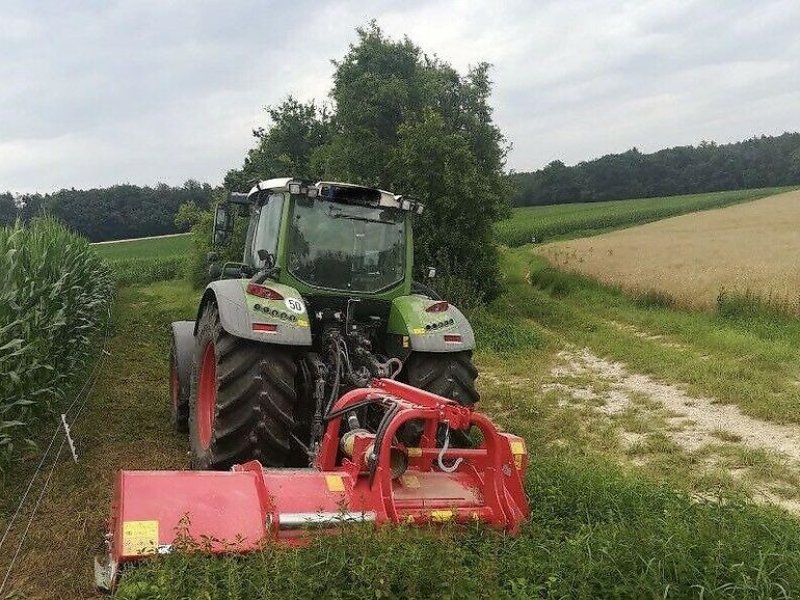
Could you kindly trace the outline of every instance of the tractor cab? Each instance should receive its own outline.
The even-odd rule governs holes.
[[[409,293],[413,260],[412,213],[422,213],[423,206],[414,200],[373,188],[332,182],[309,183],[284,178],[260,182],[246,194],[232,194],[227,202],[218,207],[214,230],[214,241],[219,244],[228,241],[232,228],[231,204],[240,204],[250,217],[241,269],[242,275],[254,275],[261,271],[269,272],[269,278],[295,288],[304,296],[337,295],[376,297],[387,300]]]

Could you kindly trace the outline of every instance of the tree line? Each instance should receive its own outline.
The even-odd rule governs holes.
[[[509,176],[514,185],[513,205],[522,206],[600,201],[631,198],[650,197],[729,190],[792,185],[800,183],[800,132],[787,133],[777,136],[761,136],[730,144],[703,142],[696,146],[682,146],[665,149],[646,155],[635,148],[620,154],[609,154],[597,159],[568,166],[560,161],[553,161],[543,168],[533,172],[515,173]]]
[[[88,190],[64,189],[53,193],[43,194],[38,193],[15,196],[10,193],[0,194],[0,225],[11,225],[19,218],[24,224],[43,212],[59,219],[74,231],[95,241],[155,236],[185,231],[185,227],[176,226],[175,217],[181,205],[190,202],[201,208],[209,207],[215,190],[211,185],[189,180],[180,187],[172,187],[162,183],[152,187],[126,184]]]

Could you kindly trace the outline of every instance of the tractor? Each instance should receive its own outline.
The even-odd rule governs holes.
[[[413,280],[412,217],[424,209],[417,201],[377,189],[327,182],[314,185],[283,177],[258,183],[248,194],[234,194],[216,209],[213,236],[216,245],[229,243],[237,211],[250,216],[242,261],[211,269],[215,280],[208,285],[200,302],[196,321],[173,323],[172,366],[172,421],[178,431],[188,431],[194,469],[225,469],[255,458],[267,467],[307,466],[313,461],[322,437],[324,416],[343,392],[366,386],[373,378],[390,377],[471,407],[480,399],[474,383],[478,373],[472,362],[474,334],[464,314],[425,285]],[[363,411],[349,416],[354,427],[376,416]],[[409,427],[403,433],[408,443],[421,433]]]
[[[111,590],[122,567],[152,554],[172,552],[178,539],[203,539],[203,549],[212,553],[251,552],[272,541],[295,547],[307,543],[310,530],[329,534],[352,522],[430,525],[481,521],[513,533],[529,513],[522,480],[528,463],[524,440],[501,430],[475,409],[477,371],[472,362],[474,333],[464,314],[424,283],[413,281],[412,218],[424,210],[416,199],[357,185],[283,178],[259,182],[246,194],[232,193],[214,212],[213,243],[220,247],[232,242],[236,216],[249,216],[242,261],[221,263],[216,252],[209,253],[211,280],[200,299],[196,320],[173,322],[171,356],[171,420],[176,431],[188,433],[192,471],[119,471],[106,539],[107,552],[94,562],[97,585]]]

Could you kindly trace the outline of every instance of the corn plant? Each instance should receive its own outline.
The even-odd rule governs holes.
[[[29,441],[28,429],[40,419],[64,407],[64,402],[80,378],[93,352],[92,340],[107,321],[114,288],[111,272],[100,257],[91,251],[87,241],[50,218],[42,218],[24,227],[20,225],[0,229],[0,375],[0,471],[23,441]]]

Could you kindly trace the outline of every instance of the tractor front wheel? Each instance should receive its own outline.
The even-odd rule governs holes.
[[[295,427],[294,411],[297,399],[295,384],[297,366],[290,349],[246,340],[232,336],[221,328],[217,307],[211,302],[205,309],[198,325],[189,408],[189,429],[193,469],[223,469],[255,459],[269,467],[283,467],[291,455],[291,434]]]

